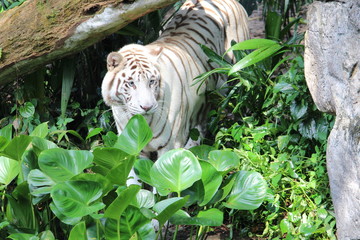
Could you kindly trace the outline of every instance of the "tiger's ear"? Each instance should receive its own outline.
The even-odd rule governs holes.
[[[107,67],[108,71],[112,71],[114,69],[119,66],[123,58],[121,54],[117,52],[111,52],[107,57]]]
[[[156,61],[161,55],[163,48],[162,46],[154,46],[156,47],[152,47],[150,50],[150,55],[151,53],[152,57],[153,55]]]

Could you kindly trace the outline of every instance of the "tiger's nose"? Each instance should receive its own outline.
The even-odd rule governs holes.
[[[140,105],[141,108],[146,112],[148,112],[150,110],[152,110],[150,109],[154,106],[150,105]]]

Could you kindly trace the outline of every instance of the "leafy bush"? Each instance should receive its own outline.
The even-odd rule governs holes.
[[[229,150],[214,150],[209,146],[194,147],[191,151],[180,149],[170,151],[162,156],[154,163],[147,159],[135,159],[141,150],[152,138],[152,133],[144,118],[138,114],[131,119],[121,135],[107,146],[97,147],[91,150],[67,150],[46,139],[49,133],[47,123],[42,123],[33,130],[30,135],[19,135],[12,138],[12,125],[8,126],[0,130],[0,161],[1,167],[0,180],[3,196],[1,203],[2,208],[1,237],[13,239],[85,239],[89,238],[104,239],[156,239],[156,233],[151,221],[153,219],[158,220],[160,227],[157,236],[161,235],[163,226],[169,221],[176,225],[190,225],[199,226],[195,236],[205,236],[210,226],[221,226],[223,222],[223,208],[249,210],[258,208],[265,199],[267,184],[261,175],[253,171],[238,171],[240,162],[238,155]],[[159,195],[143,189],[136,185],[125,186],[128,175],[135,162],[135,167],[143,181],[157,188]],[[189,213],[185,208],[195,204],[196,208]]]
[[[270,186],[266,200],[268,204],[250,214],[243,225],[244,219],[243,214],[237,216],[233,213],[232,223],[235,229],[249,228],[249,223],[255,218],[260,230],[252,234],[250,228],[245,235],[251,236],[255,234],[272,239],[279,239],[284,237],[288,239],[299,238],[305,239],[310,236],[319,239],[335,239],[334,230],[335,221],[331,203],[325,161],[326,141],[334,120],[333,116],[321,113],[316,108],[306,87],[303,69],[303,58],[297,54],[287,54],[276,62],[278,56],[294,49],[298,45],[282,44],[271,40],[255,39],[233,45],[232,49],[236,51],[240,50],[257,49],[247,55],[243,52],[236,52],[237,62],[233,65],[224,61],[223,58],[205,47],[203,47],[211,61],[216,62],[220,67],[198,77],[196,81],[203,81],[213,73],[229,75],[228,87],[228,94],[224,97],[217,92],[213,93],[218,101],[213,104],[218,107],[210,112],[211,119],[209,126],[215,138],[215,147],[222,147],[233,148],[235,153],[241,157],[241,169],[256,171],[262,174]],[[289,69],[275,70],[280,64],[289,64]],[[276,70],[285,72],[273,74]],[[272,57],[261,62],[266,57]]]

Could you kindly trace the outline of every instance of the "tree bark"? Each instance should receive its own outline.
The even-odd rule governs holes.
[[[137,0],[133,1],[121,0],[26,0],[21,6],[11,9],[0,14],[0,85],[11,81],[17,77],[28,73],[43,65],[55,60],[82,50],[101,40],[107,36],[117,31],[134,20],[150,12],[168,5],[178,0]]]

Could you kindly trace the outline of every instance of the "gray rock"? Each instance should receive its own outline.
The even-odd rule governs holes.
[[[335,210],[337,225],[337,239],[360,239],[360,116],[360,0],[348,0],[344,1],[324,3],[316,2],[311,5],[307,14],[308,22],[308,30],[305,37],[305,76],[309,88],[316,105],[321,111],[335,114],[336,118],[334,126],[328,139],[327,154],[327,168],[329,176],[331,195]]]

